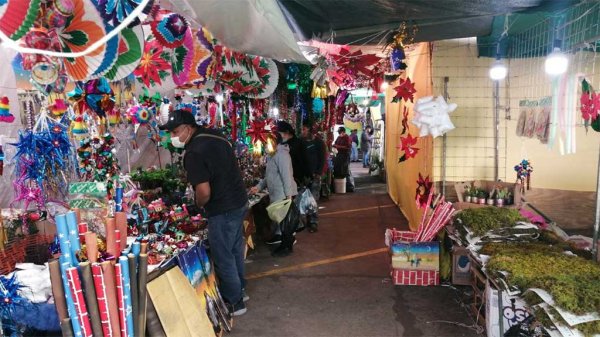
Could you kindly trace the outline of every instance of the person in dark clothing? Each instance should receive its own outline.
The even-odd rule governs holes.
[[[248,209],[248,198],[239,167],[231,143],[219,132],[201,127],[196,124],[194,116],[190,112],[183,110],[176,110],[170,114],[167,122],[159,128],[170,131],[172,144],[178,148],[185,148],[184,163],[188,181],[194,189],[196,206],[204,209],[207,215],[209,232],[208,237],[210,249],[224,300],[230,305],[233,315],[237,316],[245,313],[244,294],[245,283],[244,272],[244,254],[243,221]]]
[[[371,126],[367,126],[363,132],[361,136],[361,150],[363,154],[363,168],[365,168],[369,167],[370,163],[370,158],[372,149],[373,137],[373,130]]]
[[[316,201],[318,201],[320,196],[321,185],[323,170],[325,163],[326,144],[319,138],[314,136],[311,123],[304,123],[302,129],[302,137],[307,152],[308,162],[308,166],[312,176],[309,185],[312,194]],[[318,209],[315,214],[307,215],[308,219],[307,219],[309,230],[312,233],[317,232],[318,228]]]
[[[351,152],[351,156],[350,161],[353,162],[358,162],[358,149],[359,141],[357,133],[358,129],[355,129],[351,131],[350,138],[352,142]]]
[[[282,144],[287,144],[290,149],[290,154],[292,161],[294,179],[299,188],[306,185],[308,181],[310,181],[312,176],[308,165],[308,159],[305,146],[302,141],[296,136],[295,131],[291,125],[284,121],[278,121],[276,124],[277,132],[282,138]]]

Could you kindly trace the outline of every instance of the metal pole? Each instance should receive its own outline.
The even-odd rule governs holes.
[[[499,81],[494,81],[494,180],[497,181],[499,180],[499,111],[500,107],[499,86]]]
[[[600,154],[599,156],[598,171],[597,176],[597,180],[596,201],[596,205],[595,220],[593,237],[592,248],[592,253],[593,259],[597,259],[598,248],[597,243],[599,235],[600,225]]]
[[[442,195],[446,196],[446,178],[447,150],[447,137],[445,133],[443,134],[442,143],[442,164],[441,168],[442,182]],[[447,101],[449,97],[448,92],[448,87],[449,77],[447,76],[445,77],[444,78],[444,83],[443,87],[444,93],[444,99]]]

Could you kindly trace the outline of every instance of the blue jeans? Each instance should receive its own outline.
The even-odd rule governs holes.
[[[221,293],[225,301],[233,305],[242,299],[242,289],[245,288],[244,267],[244,248],[245,243],[243,235],[243,221],[248,209],[246,205],[244,207],[226,212],[222,214],[208,218],[208,237],[211,255],[215,266],[215,270],[216,274],[219,279],[219,285]]]
[[[371,149],[369,149],[365,151],[363,155],[363,166],[369,166],[370,156]]]
[[[352,161],[350,162],[358,161],[358,148],[357,144],[353,142],[352,144],[350,160]]]

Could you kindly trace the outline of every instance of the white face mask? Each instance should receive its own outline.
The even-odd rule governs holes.
[[[184,141],[183,141],[178,137],[171,137],[171,141],[172,145],[176,148],[184,148],[186,144]]]

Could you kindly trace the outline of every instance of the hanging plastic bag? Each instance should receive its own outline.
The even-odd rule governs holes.
[[[280,227],[283,237],[288,237],[294,234],[293,233],[298,231],[300,227],[301,217],[298,207],[295,203],[290,201],[289,208],[287,213],[284,219],[280,223]]]
[[[314,214],[318,211],[318,206],[316,201],[311,192],[309,188],[304,188],[299,197],[299,209],[301,215],[309,215]]]
[[[287,215],[291,205],[293,203],[291,199],[285,199],[271,204],[266,208],[269,218],[277,223],[281,223]]]

